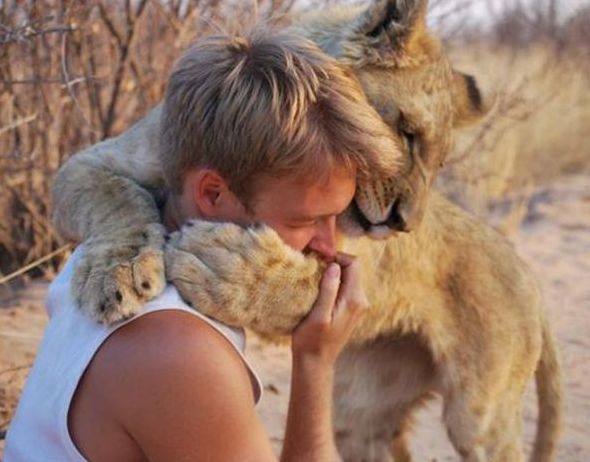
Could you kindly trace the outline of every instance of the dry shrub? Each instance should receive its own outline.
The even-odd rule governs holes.
[[[514,214],[522,217],[523,209],[532,191],[559,176],[590,171],[590,138],[587,133],[590,122],[590,77],[579,60],[579,52],[572,48],[555,47],[553,43],[541,40],[524,47],[513,48],[484,41],[456,44],[451,49],[452,58],[458,68],[476,75],[483,89],[496,94],[497,99],[495,109],[482,124],[459,134],[455,151],[443,173],[441,180],[442,186],[464,205],[481,216],[486,216],[500,202],[511,203],[508,220],[514,220]]]
[[[577,55],[579,65],[584,67],[585,71],[590,74],[590,5],[577,11],[563,26],[562,41],[563,46],[567,47]]]
[[[455,151],[439,180],[442,188],[464,206],[507,231],[517,228],[528,213],[529,199],[545,184],[559,176],[590,171],[590,139],[587,135],[590,117],[590,7],[581,7],[576,12],[568,11],[568,6],[555,0],[540,0],[536,2],[489,3],[490,22],[483,27],[463,15],[460,28],[445,32],[447,44],[455,66],[476,76],[483,90],[498,95],[495,109],[483,123],[459,135]]]
[[[0,277],[59,248],[62,244],[51,223],[50,187],[54,173],[67,157],[83,147],[119,133],[144,114],[161,98],[169,69],[182,48],[200,34],[212,28],[237,26],[274,11],[288,12],[295,0],[269,0],[257,3],[234,0],[129,0],[118,2],[103,0],[47,0],[35,2],[12,1],[0,2]],[[586,11],[570,21],[558,36],[568,38],[559,46],[540,39],[532,45],[519,42],[519,46],[478,39],[450,47],[457,66],[478,76],[483,88],[495,90],[499,96],[497,109],[483,125],[460,138],[456,152],[443,174],[443,186],[472,210],[485,215],[490,203],[561,174],[588,168],[589,139],[584,132],[590,124],[588,69],[581,70],[590,50],[585,36],[590,17]],[[55,259],[31,273],[37,276],[53,272],[61,260]],[[439,14],[442,23],[451,15],[462,14],[464,2]],[[333,2],[317,0],[305,2],[309,5]],[[434,1],[433,11],[445,2]]]
[[[0,1],[0,277],[56,249],[62,244],[51,223],[51,182],[55,172],[67,157],[81,148],[119,133],[144,114],[161,98],[171,65],[182,49],[200,34],[212,29],[238,27],[275,12],[287,12],[292,6],[294,0],[269,0],[265,2],[250,2],[211,0],[173,0],[162,2],[155,0],[113,1],[46,0],[29,2]],[[59,263],[59,258],[31,273],[37,275],[53,271]]]

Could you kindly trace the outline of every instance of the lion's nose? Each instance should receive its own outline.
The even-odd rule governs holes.
[[[401,200],[399,197],[394,203],[391,208],[390,212],[385,224],[391,229],[396,231],[405,232],[407,231],[407,225],[405,220],[400,210]]]

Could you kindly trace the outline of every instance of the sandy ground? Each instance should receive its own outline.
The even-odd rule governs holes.
[[[537,192],[533,197],[522,225],[510,238],[519,253],[535,270],[543,287],[552,326],[559,342],[566,381],[566,414],[565,429],[560,445],[557,460],[565,462],[584,462],[590,460],[590,440],[588,433],[590,422],[590,177],[579,176],[566,179]],[[3,306],[0,310],[0,430],[7,427],[46,323],[43,305],[46,284],[34,283],[24,290],[4,298]],[[266,393],[258,409],[276,448],[280,447],[284,428],[289,390],[289,353],[286,348],[266,345],[255,339],[250,339],[248,351],[262,378]],[[447,439],[440,421],[440,402],[436,401],[418,414],[418,424],[411,443],[413,452],[417,461],[459,461]],[[534,387],[530,384],[525,403],[525,440],[528,449],[534,434],[536,415]],[[0,456],[4,444],[0,440]]]

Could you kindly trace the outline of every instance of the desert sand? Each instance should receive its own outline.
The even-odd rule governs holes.
[[[590,420],[590,176],[572,176],[535,191],[531,197],[522,224],[508,236],[520,255],[535,271],[543,288],[550,321],[559,343],[566,384],[566,411],[564,432],[560,442],[557,459],[561,462],[584,462],[590,460],[590,439],[588,433]],[[47,320],[43,304],[47,283],[31,283],[23,290],[4,296],[0,310],[0,429],[6,430]],[[277,450],[281,447],[289,393],[290,358],[288,348],[268,345],[253,337],[249,338],[248,353],[263,380],[265,390],[263,399],[258,408],[260,415]],[[452,461],[459,460],[448,440],[440,421],[441,402],[435,400],[418,414],[416,429],[410,442],[416,461]],[[528,453],[533,438],[536,420],[536,401],[532,382],[525,399],[525,446]],[[0,441],[0,457],[4,442]]]

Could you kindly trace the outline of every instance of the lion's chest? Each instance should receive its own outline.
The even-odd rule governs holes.
[[[400,411],[400,407],[436,388],[436,375],[437,369],[429,350],[416,335],[392,335],[358,346],[349,347],[342,354],[337,365],[335,396],[337,410],[339,406],[344,420],[368,417],[373,420],[380,415],[386,419]]]
[[[404,241],[388,241],[384,243],[360,240],[349,243],[345,250],[361,258],[363,269],[363,285],[371,305],[370,310],[365,314],[355,330],[354,341],[361,342],[372,339],[389,332],[400,331],[404,333],[422,333],[426,327],[437,319],[444,310],[445,302],[444,294],[436,280],[436,271],[431,266],[431,260],[427,255],[408,252],[408,243]]]

